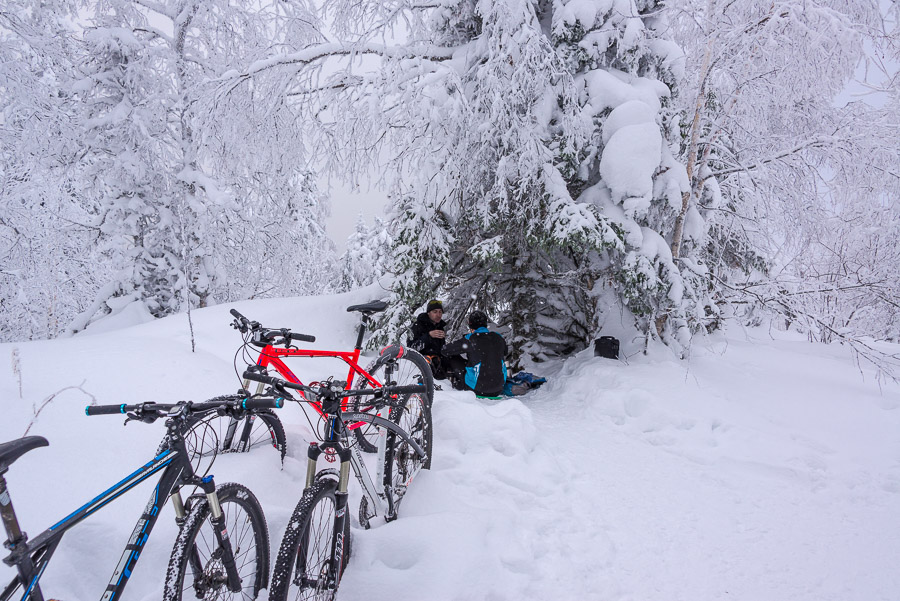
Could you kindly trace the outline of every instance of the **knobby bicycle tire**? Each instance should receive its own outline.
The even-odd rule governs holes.
[[[427,402],[430,407],[433,400],[434,388],[433,374],[427,361],[420,353],[406,348],[404,354],[396,360],[382,365],[373,372],[376,361],[369,365],[366,371],[383,383],[389,382],[398,385],[423,384],[426,389]],[[361,450],[368,453],[374,453],[377,449],[377,428],[370,424],[366,424],[352,430]],[[371,408],[371,397],[360,397],[352,397],[349,407],[353,412],[368,412]],[[361,390],[372,386],[365,377],[359,376],[354,387]]]
[[[233,418],[212,413],[201,417],[192,423],[185,434],[185,440],[193,463],[198,459],[226,452],[248,452],[253,449],[271,446],[275,448],[283,462],[286,452],[286,436],[282,422],[271,409],[257,409],[247,416],[236,420],[233,438],[229,442],[227,434]],[[195,471],[199,471],[195,465]]]
[[[404,407],[391,407],[390,419],[408,433],[413,440],[425,451],[425,458],[420,458],[410,444],[392,432],[387,433],[384,472],[386,485],[391,487],[397,506],[405,493],[411,479],[421,469],[430,469],[432,460],[433,432],[431,405],[420,395],[410,395]]]
[[[218,546],[211,522],[209,501],[203,496],[190,507],[175,542],[166,575],[163,601],[180,601],[184,599],[255,599],[268,582],[269,564],[269,542],[267,526],[261,506],[251,491],[240,484],[227,483],[217,487],[216,491],[225,519],[231,545],[243,589],[237,593],[228,589],[222,558],[223,548]]]
[[[333,587],[328,588],[325,576],[329,566],[334,528],[337,482],[330,478],[322,478],[305,490],[290,519],[275,562],[269,596],[270,601],[305,600],[323,601],[333,598],[351,553],[349,515],[345,518],[342,568]]]
[[[384,463],[384,479],[381,485],[390,488],[393,499],[394,515],[385,517],[386,521],[391,521],[397,518],[400,503],[405,495],[412,478],[422,469],[430,469],[432,460],[433,438],[433,427],[431,411],[431,405],[417,395],[411,395],[404,407],[392,407],[389,418],[406,431],[425,453],[425,457],[421,458],[407,442],[392,432],[387,433]],[[368,529],[370,521],[374,514],[370,508],[367,496],[363,494],[360,500],[358,511],[358,519],[363,528]]]

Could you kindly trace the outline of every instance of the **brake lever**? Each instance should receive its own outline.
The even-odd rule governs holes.
[[[139,421],[145,423],[151,424],[155,422],[158,416],[147,415],[143,414],[143,409],[140,413],[136,412],[132,412],[126,413],[127,417],[123,425],[124,427],[130,421]]]
[[[280,383],[277,383],[270,386],[266,392],[268,396],[281,396],[287,400],[296,401],[292,394]]]

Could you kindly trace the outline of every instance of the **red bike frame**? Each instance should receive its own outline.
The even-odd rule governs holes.
[[[285,379],[296,384],[303,384],[282,360],[282,357],[302,357],[313,358],[320,357],[339,358],[349,365],[349,369],[345,389],[351,389],[356,375],[363,376],[372,387],[382,387],[381,383],[365,370],[359,366],[358,362],[368,319],[368,315],[363,314],[358,337],[354,350],[350,352],[303,349],[277,347],[269,344],[262,348],[256,364],[267,369],[270,365]],[[313,401],[309,404],[321,415],[325,417],[318,402]],[[345,397],[343,401],[343,409],[346,410],[349,402],[349,397]],[[245,380],[244,387],[246,390],[250,382]],[[264,384],[260,384],[258,392],[260,392]],[[358,425],[354,424],[351,428]],[[301,391],[302,396],[306,398]]]

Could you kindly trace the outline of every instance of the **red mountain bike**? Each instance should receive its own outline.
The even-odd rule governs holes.
[[[359,365],[363,339],[373,314],[383,311],[389,306],[384,301],[372,301],[368,303],[347,307],[347,312],[359,312],[361,317],[356,344],[352,351],[336,351],[301,349],[292,345],[294,341],[315,342],[314,336],[292,332],[286,328],[275,329],[263,327],[259,322],[252,321],[233,309],[229,312],[236,318],[232,325],[244,335],[245,348],[252,346],[260,349],[255,364],[263,372],[273,369],[286,380],[295,384],[303,384],[282,359],[290,357],[319,358],[338,358],[347,364],[349,370],[343,386],[346,390],[420,384],[425,386],[428,406],[433,402],[434,386],[431,370],[425,358],[413,350],[404,348],[396,357],[380,356],[364,368]],[[270,412],[259,412],[240,420],[232,419],[221,425],[218,450],[240,452],[261,444],[270,444],[280,449],[283,457],[285,451],[284,430],[276,415]],[[368,452],[376,452],[377,428],[367,421],[348,425],[362,450]],[[366,412],[372,409],[371,398],[366,396],[351,396],[344,399],[343,410],[351,412]],[[324,418],[325,414],[316,399],[308,403]],[[249,379],[243,382],[244,390],[249,388]]]

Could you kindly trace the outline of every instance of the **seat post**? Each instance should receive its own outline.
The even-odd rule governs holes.
[[[8,540],[4,542],[4,546],[8,549],[12,550],[15,546],[25,541],[27,537],[21,530],[13,508],[6,481],[2,473],[0,473],[0,515],[8,536]]]
[[[363,340],[367,327],[369,319],[369,313],[363,312],[361,316],[361,321],[360,325],[358,329],[358,338],[355,347],[357,349],[361,349],[362,347]]]

